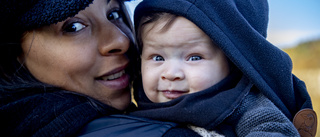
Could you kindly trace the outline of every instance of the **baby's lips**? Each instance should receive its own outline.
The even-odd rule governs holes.
[[[187,93],[187,91],[172,90],[165,90],[163,91],[162,91],[164,96],[169,99],[174,99],[179,97]]]

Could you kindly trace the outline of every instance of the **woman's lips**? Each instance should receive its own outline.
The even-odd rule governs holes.
[[[114,90],[126,89],[124,88],[128,87],[129,83],[129,75],[124,73],[124,74],[119,77],[115,79],[109,80],[98,80],[100,83],[109,88],[116,89]]]
[[[163,92],[163,94],[166,98],[170,99],[174,99],[179,97],[187,93],[187,91],[172,90],[164,90],[160,92]]]

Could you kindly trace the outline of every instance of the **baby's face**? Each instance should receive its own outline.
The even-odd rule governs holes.
[[[155,23],[148,23],[142,31],[143,48],[141,60],[142,64],[141,68],[142,72],[143,88],[148,98],[153,102],[159,103],[162,102],[166,102],[186,94],[194,93],[205,89],[219,82],[229,74],[229,68],[226,56],[224,54],[218,47],[214,45],[210,38],[200,29],[190,21],[182,17],[175,18],[175,20],[167,30],[161,30],[166,23],[165,21],[161,20]]]

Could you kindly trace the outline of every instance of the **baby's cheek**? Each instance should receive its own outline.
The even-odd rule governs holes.
[[[208,86],[206,82],[204,81],[199,81],[195,82],[194,82],[191,84],[190,85],[189,89],[190,87],[190,93],[195,93],[205,89],[209,87]]]
[[[149,98],[155,96],[155,92],[154,81],[153,83],[151,79],[143,79],[143,88],[145,93]]]
[[[200,91],[208,88],[216,84],[216,81],[213,79],[209,77],[200,77],[202,78],[198,77],[200,78],[194,78],[192,82],[189,82],[190,85],[191,93],[199,92]]]
[[[154,91],[156,90],[151,90],[145,89],[147,90],[144,90],[146,95],[150,101],[151,100],[153,102],[158,103],[161,98],[161,97],[158,92]]]

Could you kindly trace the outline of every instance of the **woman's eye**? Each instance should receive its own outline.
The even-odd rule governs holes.
[[[115,10],[113,11],[109,13],[108,12],[107,19],[110,20],[114,20],[118,19],[122,17],[122,14],[120,10]]]
[[[64,28],[64,32],[77,32],[85,28],[86,26],[84,24],[77,22],[73,23],[72,23],[68,25]]]
[[[161,56],[157,55],[151,58],[155,61],[164,61],[164,58]]]
[[[201,56],[192,56],[187,60],[190,61],[195,61],[203,59]]]

